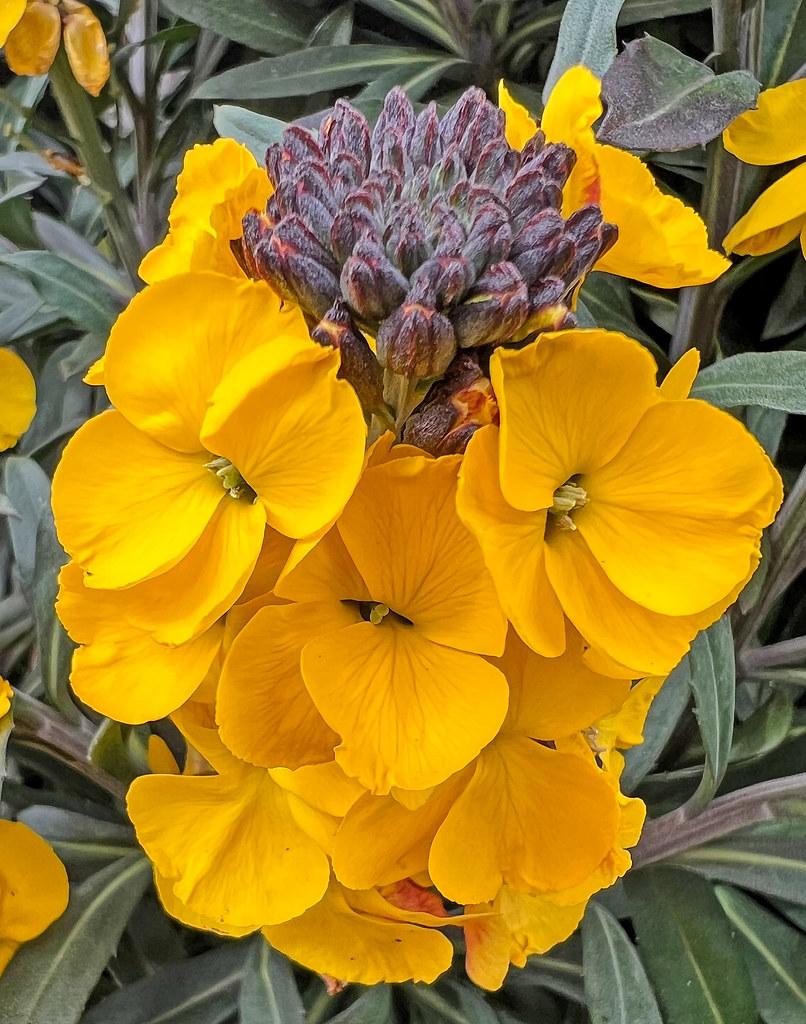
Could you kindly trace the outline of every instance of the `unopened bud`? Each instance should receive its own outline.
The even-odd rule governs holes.
[[[338,376],[351,384],[366,412],[376,412],[384,409],[382,371],[364,336],[354,328],[351,316],[344,303],[338,300],[311,332],[312,339],[321,345],[339,349],[341,362]]]
[[[396,374],[411,379],[421,379],[439,376],[445,371],[456,351],[456,341],[451,321],[435,309],[416,302],[407,301],[382,323],[377,338],[377,356],[381,365]]]
[[[458,344],[464,348],[505,341],[511,338],[526,320],[530,311],[528,289],[514,264],[505,261],[492,265],[479,280],[462,303],[453,310],[451,316]]]
[[[341,291],[347,302],[359,319],[366,321],[379,321],[388,316],[403,300],[408,290],[408,281],[392,263],[379,243],[370,239],[362,239],[355,247],[352,254],[345,262],[341,275]]]

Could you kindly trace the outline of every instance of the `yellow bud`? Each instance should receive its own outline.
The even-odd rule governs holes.
[[[64,22],[64,43],[69,62],[76,79],[87,92],[94,96],[98,95],[109,78],[110,68],[107,42],[101,25],[97,18],[87,6],[72,0],[64,0],[64,6],[67,13]]]
[[[52,5],[41,0],[36,0],[28,4],[20,20],[10,33],[5,46],[6,59],[11,70],[17,75],[41,75],[49,70],[57,53],[61,34],[61,20],[58,10]]]

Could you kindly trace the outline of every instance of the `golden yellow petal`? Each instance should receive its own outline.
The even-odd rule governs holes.
[[[806,107],[806,79],[801,78],[763,91],[758,98],[757,107],[739,116],[723,132],[723,142],[726,149],[744,162],[757,165],[767,165],[783,163],[806,155],[806,125],[803,120]]]
[[[8,349],[0,348],[0,378],[2,382],[2,389],[0,393],[0,453],[13,446],[29,426],[36,409],[36,390],[33,376],[24,361],[15,353]]]
[[[723,244],[726,251],[744,255],[760,255],[775,251],[795,239],[806,227],[806,161],[785,174],[764,191],[734,226],[725,238]]]
[[[24,14],[26,7],[26,0],[3,0],[0,4],[0,46],[4,46],[9,34],[18,23]]]
[[[69,890],[65,868],[48,843],[23,823],[0,819],[0,847],[2,854],[0,867],[0,940],[21,943],[37,937],[65,911],[68,901]]]
[[[86,5],[79,3],[71,3],[67,8],[69,12],[64,20],[64,44],[69,63],[77,81],[91,95],[98,96],[109,78],[110,70],[109,56],[107,43],[101,23]]]
[[[21,18],[9,34],[5,43],[5,56],[10,69],[17,75],[41,75],[49,70],[57,53],[61,36],[61,18],[57,8],[42,0],[35,0],[29,2]]]
[[[502,79],[499,83],[498,90],[498,106],[505,114],[505,139],[512,148],[520,151],[535,134],[538,129],[535,121],[529,114],[526,108],[513,98]]]

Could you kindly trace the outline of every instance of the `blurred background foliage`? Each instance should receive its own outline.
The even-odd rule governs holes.
[[[529,0],[97,0],[93,5],[111,43],[112,79],[97,100],[76,85],[62,53],[47,78],[17,78],[0,65],[0,343],[18,351],[35,373],[39,400],[36,419],[15,450],[0,460],[0,672],[19,688],[13,715],[0,736],[3,811],[26,822],[53,843],[75,882],[70,909],[60,922],[20,952],[0,982],[0,1018],[9,1024],[373,1024],[451,1022],[455,1024],[804,1024],[806,1013],[806,479],[806,264],[796,247],[738,262],[716,285],[672,294],[595,272],[581,293],[580,321],[624,331],[649,346],[663,370],[693,344],[705,358],[694,392],[742,417],[776,461],[787,484],[787,502],[765,541],[765,560],[733,612],[697,639],[691,653],[669,678],[649,714],[645,744],[629,753],[623,787],[647,800],[651,816],[630,876],[593,900],[578,936],[510,976],[502,992],[484,996],[467,983],[460,964],[435,986],[356,987],[330,997],[321,979],[291,967],[260,940],[233,943],[184,929],[161,913],[123,808],[125,785],[147,767],[149,735],[172,739],[169,726],[120,727],[75,704],[67,683],[71,646],[53,614],[57,570],[63,559],[49,509],[49,478],[71,431],[106,404],[102,390],[82,384],[83,373],[102,352],[111,323],[138,287],[138,261],[163,235],[185,149],[218,133],[243,140],[259,156],[288,119],[315,121],[343,94],[373,118],[390,86],[401,84],[415,101],[447,106],[471,83],[494,95],[500,78],[537,115],[547,83],[578,60],[609,76],[610,110],[620,107],[617,49],[648,34],[661,70],[686,54],[683,76],[640,115],[655,129],[618,142],[644,155],[664,187],[702,210],[715,245],[775,172],[740,165],[721,150],[718,123],[691,125],[689,101],[704,81],[728,110],[736,93],[806,75],[806,0],[566,0],[544,4]]]

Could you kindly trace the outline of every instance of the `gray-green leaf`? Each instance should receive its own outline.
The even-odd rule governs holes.
[[[22,946],[2,977],[3,1024],[77,1024],[87,1000],[116,948],[131,914],[150,881],[151,872],[148,860],[138,855],[117,860],[72,889],[69,906],[64,915],[39,938]]]
[[[262,165],[268,146],[280,140],[286,124],[278,119],[264,115],[234,105],[215,105],[213,121],[219,136],[233,139],[247,147],[258,162]]]
[[[255,939],[245,970],[240,993],[239,1010],[239,1024],[305,1024],[305,1011],[292,972],[286,960],[277,952],[272,949],[261,935]]]
[[[766,1024],[801,1024],[806,1018],[806,937],[763,908],[752,898],[734,889],[718,886],[715,891],[720,904],[741,938],[759,1010]]]
[[[595,903],[590,903],[582,924],[583,958],[585,990],[589,1011],[593,1024],[662,1024],[657,1002],[637,952],[616,919],[606,910]]]
[[[226,38],[239,42],[256,50],[274,54],[284,53],[303,46],[312,21],[298,5],[292,5],[280,0],[239,0],[235,3],[222,2],[218,0],[166,0],[166,6],[175,14],[197,25],[209,29]]]
[[[780,351],[767,353],[743,353],[726,358],[703,369],[695,381],[690,397],[702,399],[721,408],[755,405],[798,414],[806,414],[806,351]]]
[[[702,780],[688,804],[689,812],[695,813],[703,809],[715,794],[727,768],[732,740],[735,703],[735,662],[733,638],[729,618],[724,616],[712,626],[698,635],[693,642],[688,656],[691,690],[694,698],[695,712],[705,752],[705,762]]]
[[[708,881],[689,872],[661,866],[634,871],[625,877],[625,888],[638,938],[638,950],[659,998],[666,1024],[754,1024],[757,1018],[753,993],[741,955],[733,939],[732,930]]]
[[[717,75],[708,67],[666,43],[647,35],[627,44],[610,66],[602,81],[602,96],[606,105],[606,114],[597,132],[600,141],[625,149],[667,152],[683,150],[706,143],[720,134],[730,121],[755,104],[760,86],[747,71],[735,71]]]

